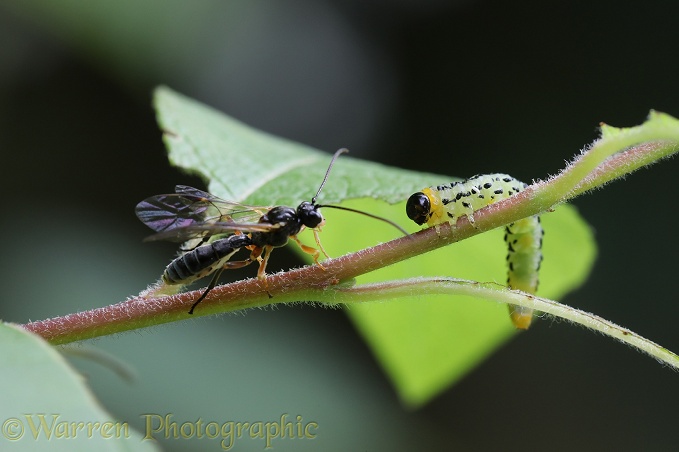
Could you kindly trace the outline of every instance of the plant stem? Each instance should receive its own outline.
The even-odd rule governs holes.
[[[22,325],[25,329],[34,332],[54,344],[61,344],[204,315],[208,315],[273,304],[306,300],[327,303],[367,302],[381,297],[380,292],[363,287],[348,289],[342,284],[358,276],[532,215],[538,215],[569,199],[679,151],[679,128],[676,120],[654,112],[644,125],[628,129],[601,128],[605,135],[557,176],[547,181],[535,183],[522,192],[474,213],[474,226],[463,216],[455,225],[445,224],[350,254],[323,262],[323,268],[316,265],[268,276],[266,286],[262,281],[250,279],[216,287],[208,295],[194,316],[187,315],[188,308],[202,291],[195,291],[159,297],[152,290],[115,305]],[[547,300],[539,299],[541,303],[549,303],[536,309],[591,327],[591,318],[603,326],[603,319]],[[613,336],[630,344],[640,336],[609,323],[607,328],[617,332]],[[419,292],[449,290],[449,284],[420,281]],[[538,298],[519,293],[511,304],[521,305]],[[504,302],[514,296],[499,296],[496,289],[491,295]],[[392,282],[395,286],[414,283]]]
[[[447,295],[446,300],[455,300],[451,295],[470,296],[507,304],[524,306],[554,317],[557,317],[588,328],[618,340],[674,368],[679,370],[679,356],[651,341],[629,330],[598,316],[546,299],[522,292],[511,290],[495,283],[485,283],[449,278],[418,278],[405,280],[363,285],[359,287],[337,290],[336,302],[344,304],[363,303],[368,293],[371,301],[396,299],[402,297],[410,297],[425,293],[429,295]]]

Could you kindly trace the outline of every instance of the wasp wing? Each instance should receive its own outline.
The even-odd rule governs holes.
[[[263,232],[268,232],[281,227],[280,223],[274,225],[267,223],[248,223],[226,222],[217,222],[208,224],[197,224],[161,231],[144,239],[144,241],[154,241],[165,240],[177,242],[182,242],[194,239],[206,238],[211,236],[238,233]]]
[[[269,208],[248,206],[236,202],[226,201],[201,190],[187,186],[179,185],[174,188],[177,193],[157,195],[146,199],[137,205],[135,211],[137,216],[142,222],[155,231],[160,232],[171,231],[206,224],[213,224],[218,222],[231,223],[255,223]],[[182,241],[178,237],[175,241]]]

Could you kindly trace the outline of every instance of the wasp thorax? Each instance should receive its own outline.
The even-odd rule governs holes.
[[[296,219],[297,215],[294,209],[290,207],[278,206],[273,208],[268,212],[260,218],[259,223],[265,223],[276,224],[294,222]]]
[[[406,213],[409,218],[419,225],[426,223],[430,215],[430,211],[431,207],[429,198],[423,192],[418,192],[411,195],[406,204]]]

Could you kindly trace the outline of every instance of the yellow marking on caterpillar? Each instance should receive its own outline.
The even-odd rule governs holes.
[[[472,222],[475,211],[513,195],[523,190],[527,185],[508,175],[499,173],[474,176],[464,181],[429,187],[412,195],[407,201],[406,210],[408,217],[420,225],[437,226],[445,222],[455,225],[459,217],[465,216]],[[511,223],[505,227],[505,241],[508,247],[507,261],[508,265],[508,286],[513,289],[521,290],[528,293],[536,293],[538,285],[538,273],[542,259],[541,246],[544,233],[537,215]],[[510,318],[517,329],[526,329],[530,326],[534,310],[509,304]]]
[[[428,214],[427,223],[431,226],[440,224],[446,221],[446,211],[444,206],[441,202],[440,198],[432,188],[426,188],[422,191],[428,199],[430,204],[430,208]]]

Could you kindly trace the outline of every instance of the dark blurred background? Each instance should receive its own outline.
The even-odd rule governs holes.
[[[134,204],[149,195],[170,191],[177,182],[201,186],[201,181],[169,167],[150,103],[153,87],[163,83],[256,127],[331,152],[346,145],[355,156],[406,168],[462,176],[502,170],[526,181],[556,173],[578,151],[596,138],[600,120],[619,127],[640,124],[651,108],[679,116],[678,2],[521,2],[416,0],[330,1],[91,1],[3,0],[0,5],[0,141],[3,199],[0,227],[4,235],[1,318],[19,323],[115,303],[139,291],[158,277],[175,248],[140,243],[148,231],[133,215]],[[130,385],[89,362],[79,362],[97,396],[114,415],[142,427],[141,413],[174,413],[176,420],[267,421],[288,413],[320,424],[316,440],[275,441],[274,450],[670,450],[676,448],[678,374],[614,341],[560,322],[542,321],[506,345],[463,380],[421,410],[404,411],[388,381],[342,312],[297,306],[189,321],[97,340],[92,345],[113,353],[138,370],[138,380]],[[677,252],[674,182],[677,162],[670,160],[573,202],[596,231],[601,254],[586,286],[562,300],[628,327],[674,351],[679,351],[677,294],[669,283],[675,277]],[[220,447],[217,442],[164,441],[166,450]],[[239,441],[236,450],[263,450],[264,442],[247,438]],[[280,250],[276,264],[283,268],[292,255]]]

